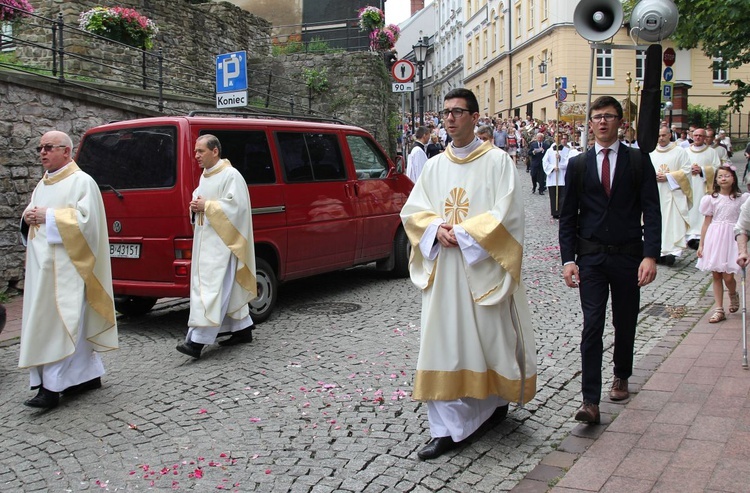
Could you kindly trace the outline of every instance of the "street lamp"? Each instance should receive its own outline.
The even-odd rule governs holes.
[[[412,47],[414,52],[417,65],[419,72],[419,104],[420,126],[424,125],[424,108],[423,89],[424,83],[423,70],[428,48],[426,37],[420,37],[417,43]]]
[[[668,121],[668,125],[671,132],[672,118],[672,114],[673,104],[671,101],[667,101],[666,103],[665,101],[664,107],[665,113],[668,112],[669,117]]]

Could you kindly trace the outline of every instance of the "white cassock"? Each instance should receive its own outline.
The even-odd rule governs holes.
[[[690,165],[696,164],[702,168],[702,175],[691,175],[692,201],[692,206],[689,211],[689,224],[686,236],[686,240],[700,239],[702,225],[704,221],[704,217],[700,212],[699,207],[702,197],[707,193],[712,194],[715,171],[721,164],[717,155],[711,147],[705,145],[699,148],[691,144],[686,150],[689,159]]]
[[[193,193],[193,200],[200,196],[205,200],[205,212],[194,214],[192,218],[195,227],[192,254],[189,328],[186,340],[204,344],[212,344],[219,333],[236,332],[252,325],[248,304],[256,295],[255,262],[250,198],[247,185],[243,177],[226,159],[222,159],[210,169],[206,169],[201,176],[198,188]]]
[[[727,149],[715,142],[711,147],[716,153],[719,159],[722,164],[731,164],[731,159],[729,158]]]
[[[521,277],[525,215],[520,178],[510,157],[491,143],[475,139],[471,145],[458,150],[452,145],[428,162],[400,214],[413,249],[409,267],[412,281],[422,290],[421,342],[413,393],[414,400],[426,401],[432,437],[451,436],[455,442],[470,436],[499,407],[512,400],[522,404],[532,399],[536,392],[536,354],[529,310]],[[453,225],[459,244],[457,248],[443,248],[436,241],[437,228],[444,223]]]
[[[559,217],[560,211],[564,197],[565,174],[567,169],[571,150],[568,146],[564,146],[558,151],[555,150],[556,145],[553,145],[546,151],[542,161],[542,165],[547,177],[546,183],[550,199],[550,206],[552,217]]]
[[[407,171],[407,175],[415,184],[419,177],[428,159],[425,151],[421,143],[415,143],[411,151],[408,156]]]
[[[679,256],[686,245],[685,237],[689,224],[689,211],[692,204],[692,193],[690,167],[691,163],[685,150],[674,143],[670,143],[667,147],[658,146],[650,155],[651,161],[657,174],[662,173],[667,177],[667,182],[657,182],[660,197],[662,220],[662,231],[661,256],[671,255]]]
[[[47,207],[46,224],[29,226],[25,240],[27,252],[19,367],[30,369],[30,384],[33,389],[41,385],[48,390],[58,392],[101,376],[105,373],[99,353],[118,348],[118,340],[112,291],[112,282],[106,216],[98,184],[72,161],[54,173],[47,173],[35,188],[26,211],[35,207]],[[26,233],[26,224],[22,222],[22,231]]]

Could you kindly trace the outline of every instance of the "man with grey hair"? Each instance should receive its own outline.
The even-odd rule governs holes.
[[[539,132],[529,146],[530,159],[531,161],[530,171],[532,182],[532,194],[535,193],[538,185],[540,195],[544,195],[546,187],[546,174],[545,174],[542,161],[544,156],[550,145],[545,142],[543,133]]]
[[[415,135],[415,142],[408,156],[407,167],[407,175],[415,184],[427,160],[427,157],[425,149],[430,137],[430,133],[427,127],[421,126],[417,128]]]
[[[93,178],[80,169],[72,158],[73,145],[69,135],[59,131],[50,131],[43,135],[37,148],[45,173],[33,192],[29,204],[23,212],[21,230],[27,250],[19,367],[29,369],[31,388],[39,391],[36,396],[23,403],[30,407],[48,409],[58,406],[60,394],[69,395],[100,388],[104,368],[98,353],[118,348],[118,339],[112,288],[112,281],[106,216],[99,187]]]

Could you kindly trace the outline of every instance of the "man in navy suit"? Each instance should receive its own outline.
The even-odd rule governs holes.
[[[545,153],[550,146],[544,140],[544,133],[537,133],[534,140],[529,146],[529,152],[531,163],[531,171],[530,172],[532,180],[532,193],[535,193],[538,184],[540,195],[544,195],[544,191],[546,190],[546,174],[544,171],[542,162]]]
[[[584,321],[581,340],[583,404],[574,419],[587,423],[600,423],[599,405],[602,385],[603,336],[608,298],[612,292],[612,317],[614,329],[614,382],[609,394],[611,401],[628,399],[628,379],[632,373],[634,343],[640,297],[640,288],[652,282],[656,275],[656,259],[660,256],[661,224],[660,204],[654,169],[648,155],[620,143],[616,137],[624,114],[620,103],[612,97],[604,96],[594,101],[589,112],[589,123],[595,139],[594,147],[570,160],[565,179],[566,197],[561,209],[559,235],[564,279],[567,286],[579,288]]]

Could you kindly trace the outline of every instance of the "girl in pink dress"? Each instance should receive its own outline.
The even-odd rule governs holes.
[[[750,195],[739,190],[735,166],[720,166],[716,171],[712,194],[704,196],[700,203],[699,210],[705,216],[698,250],[697,268],[703,271],[711,271],[713,278],[713,290],[716,306],[714,313],[709,319],[709,323],[716,323],[726,319],[723,306],[723,289],[725,284],[729,294],[729,311],[734,314],[739,308],[739,298],[735,276],[741,269],[736,262],[738,251],[733,230],[739,216],[741,206]]]

